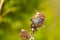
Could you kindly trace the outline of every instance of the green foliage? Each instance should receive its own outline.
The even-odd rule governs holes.
[[[60,31],[59,27],[60,29],[59,25],[60,19],[57,19],[56,21],[55,16],[56,14],[53,14],[51,8],[50,1],[48,0],[5,0],[2,10],[1,12],[0,10],[0,16],[6,11],[10,10],[11,11],[7,12],[7,14],[1,18],[0,19],[0,40],[21,40],[20,35],[19,37],[19,33],[20,33],[22,28],[26,29],[31,33],[32,32],[30,27],[31,21],[30,20],[33,15],[35,15],[36,11],[44,11],[44,12],[46,16],[45,24],[45,28],[39,28],[39,30],[34,34],[35,40],[60,40],[60,34],[59,29]],[[59,14],[57,14],[57,15],[58,15]],[[56,23],[56,24],[55,25],[55,23]]]

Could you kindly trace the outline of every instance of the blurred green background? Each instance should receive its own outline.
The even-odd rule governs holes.
[[[34,34],[35,36],[34,35],[35,39],[36,40],[60,40],[60,24],[59,26],[60,22],[60,0],[5,0],[2,10],[1,12],[0,10],[0,15],[1,15],[5,12],[9,10],[10,10],[10,11],[6,13],[6,15],[1,18],[0,19],[0,40],[21,40],[20,35],[19,37],[19,33],[20,33],[22,28],[26,29],[31,33],[32,32],[30,27],[31,23],[30,18],[31,20],[32,16],[34,16],[37,11],[43,11],[45,13],[46,17],[45,24],[45,28],[39,28],[39,30]],[[0,1],[1,1],[2,0],[0,0]]]

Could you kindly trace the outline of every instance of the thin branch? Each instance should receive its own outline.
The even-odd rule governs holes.
[[[10,8],[7,10],[3,13],[2,13],[1,17],[3,17],[7,15],[8,13],[12,11],[12,8]]]
[[[0,19],[4,19],[2,18],[8,14],[9,11],[10,13],[10,9],[9,9],[6,11],[1,15],[0,14]]]
[[[17,7],[13,7],[11,8],[10,8],[4,12],[2,13],[1,17],[2,17],[6,16],[10,11],[11,13],[14,9],[15,8]]]
[[[9,10],[5,11],[1,16],[3,17],[7,15],[9,11],[10,13],[10,10]]]

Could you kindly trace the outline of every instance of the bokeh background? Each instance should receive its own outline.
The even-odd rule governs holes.
[[[32,32],[30,27],[31,23],[30,18],[31,20],[32,16],[34,16],[37,11],[43,11],[44,12],[46,16],[45,23],[45,28],[39,28],[39,30],[34,34],[35,36],[34,35],[35,39],[36,40],[60,40],[60,24],[59,26],[60,22],[60,0],[5,0],[4,3],[4,4],[1,11],[0,12],[0,16],[2,15],[2,17],[0,17],[0,35],[0,40],[21,40],[20,35],[19,37],[19,33],[20,33],[22,28],[27,29],[29,32],[30,34]],[[0,1],[1,1],[2,0],[0,0]]]

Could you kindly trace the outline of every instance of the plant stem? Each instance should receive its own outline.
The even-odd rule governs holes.
[[[1,11],[4,1],[5,0],[1,0],[0,7],[0,11]]]

